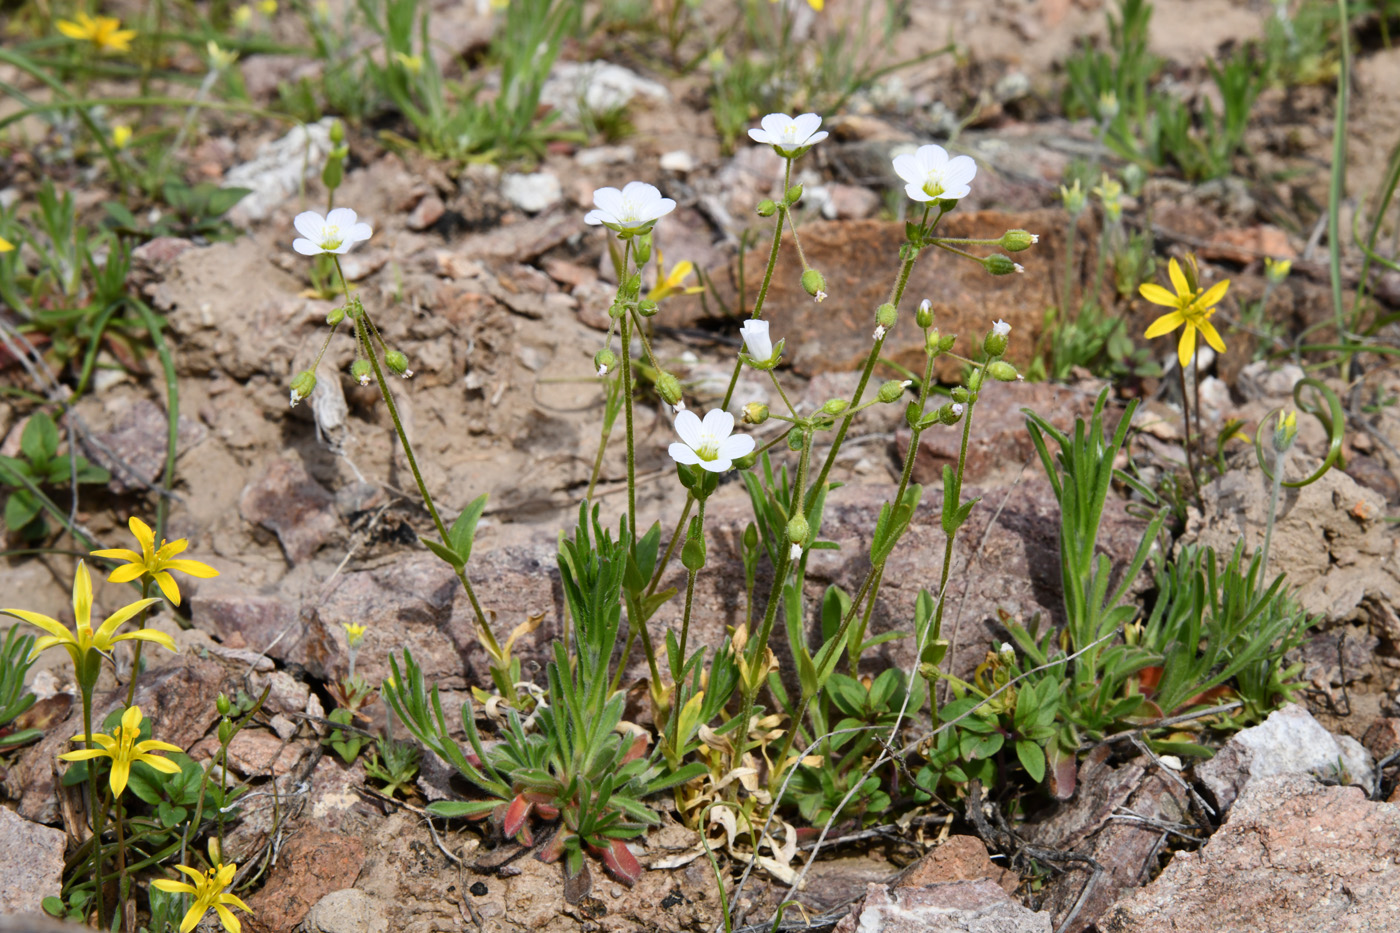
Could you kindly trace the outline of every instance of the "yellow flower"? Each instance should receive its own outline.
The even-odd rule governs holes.
[[[143,715],[137,706],[128,707],[112,735],[100,734],[73,737],[72,741],[91,741],[102,747],[75,751],[57,756],[63,761],[77,761],[103,757],[112,758],[110,785],[114,798],[119,797],[127,786],[132,762],[143,761],[161,772],[169,774],[179,773],[181,769],[176,763],[152,753],[156,751],[183,751],[179,746],[156,740],[138,741]]]
[[[133,131],[131,127],[127,125],[118,125],[112,128],[111,139],[113,146],[119,150],[126,148],[132,137]]]
[[[238,55],[236,51],[223,50],[215,41],[211,40],[205,44],[211,70],[218,71],[225,71],[237,61]]]
[[[349,623],[342,623],[347,635],[347,641],[350,648],[357,648],[363,640],[366,630],[366,626]]]
[[[0,236],[0,253],[12,251],[15,248],[12,243]]]
[[[69,653],[78,672],[82,670],[84,660],[92,649],[107,653],[115,643],[125,640],[152,641],[174,652],[177,648],[168,634],[148,629],[113,636],[117,629],[134,616],[158,600],[154,598],[139,600],[120,609],[107,618],[95,632],[91,626],[92,590],[90,577],[84,563],[79,562],[73,586],[73,603],[76,628],[72,633],[61,623],[54,619],[35,612],[17,609],[0,609],[0,614],[12,616],[44,630],[50,634],[37,640],[30,655],[31,659],[50,647],[61,646]]]
[[[264,15],[270,17],[276,13],[278,9],[278,4],[277,0],[259,0],[257,7]]]
[[[408,55],[402,52],[395,52],[394,57],[405,70],[414,75],[421,74],[423,67],[423,61],[420,55]]]
[[[241,933],[241,922],[225,905],[233,905],[246,912],[252,912],[237,896],[224,892],[235,876],[236,864],[220,864],[215,868],[211,868],[203,873],[182,864],[175,868],[193,879],[196,884],[160,879],[151,882],[156,889],[169,893],[181,893],[193,895],[196,899],[185,915],[180,926],[180,933],[189,933],[199,922],[211,907],[216,911],[223,926],[230,933]]]
[[[1266,279],[1272,284],[1276,285],[1288,277],[1291,271],[1292,262],[1288,259],[1275,260],[1271,257],[1265,257],[1265,263]]]
[[[100,52],[125,52],[129,50],[131,40],[137,36],[136,30],[124,30],[120,28],[120,21],[116,18],[100,16],[95,18],[80,11],[76,16],[76,21],[60,20],[56,23],[58,30],[65,36],[73,40],[90,42]]]
[[[245,3],[236,8],[232,15],[233,24],[239,29],[246,29],[250,26],[253,14],[252,7]]]
[[[696,294],[704,291],[704,287],[698,286],[683,287],[683,282],[694,270],[693,262],[687,261],[678,262],[669,273],[665,273],[664,257],[658,249],[657,260],[658,270],[662,273],[662,277],[647,296],[649,300],[659,302],[675,294]]]
[[[1197,286],[1197,269],[1194,257],[1189,257],[1189,270],[1184,274],[1176,259],[1170,260],[1169,273],[1175,294],[1152,282],[1140,285],[1140,294],[1150,302],[1175,309],[1155,320],[1148,328],[1144,335],[1150,339],[1167,334],[1184,324],[1185,328],[1178,344],[1178,357],[1181,367],[1186,367],[1194,356],[1197,330],[1203,335],[1207,343],[1218,352],[1225,352],[1225,344],[1210,319],[1231,283],[1226,279],[1204,291]]]
[[[142,549],[141,554],[125,549],[108,549],[93,551],[93,556],[128,561],[128,565],[115,569],[108,578],[110,582],[121,583],[138,579],[148,574],[173,605],[180,606],[181,596],[177,585],[169,571],[179,571],[198,578],[211,578],[219,575],[218,571],[203,562],[186,559],[175,559],[176,555],[184,551],[189,544],[186,538],[167,543],[163,539],[159,550],[155,547],[153,531],[141,520],[133,515],[129,520],[129,527]]]

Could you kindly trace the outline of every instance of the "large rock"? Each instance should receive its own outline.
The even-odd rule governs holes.
[[[1301,930],[1352,933],[1400,930],[1400,806],[1369,801],[1359,788],[1320,785],[1309,777],[1281,774],[1248,783],[1224,823],[1199,852],[1179,852],[1153,883],[1119,900],[1098,923],[1102,933],[1296,933]]]
[[[66,836],[63,831],[28,821],[6,807],[0,807],[0,853],[5,853],[6,870],[0,873],[0,915],[23,913],[40,913],[42,898],[58,894],[62,884]]]
[[[304,562],[341,530],[333,495],[311,477],[299,459],[278,459],[273,461],[261,475],[244,490],[240,502],[240,511],[245,520],[274,532],[282,546],[286,559],[293,565]]]
[[[365,845],[359,840],[308,824],[300,828],[282,847],[276,869],[271,874],[266,885],[247,899],[261,925],[269,930],[288,933],[307,917],[309,930],[330,933],[382,933],[383,927],[366,912],[363,925],[345,925],[344,911],[332,911],[329,907],[320,913],[324,926],[314,923],[308,912],[315,914],[326,897],[353,884],[365,862]],[[367,907],[372,898],[360,904]]]
[[[1050,933],[1053,929],[1050,913],[1028,910],[990,880],[933,883],[920,887],[891,890],[883,885],[870,885],[864,900],[836,925],[835,933],[988,933]]]
[[[1375,781],[1374,763],[1368,750],[1350,736],[1333,736],[1302,706],[1291,704],[1274,712],[1258,725],[1238,732],[1212,759],[1196,767],[1196,776],[1215,799],[1221,811],[1230,808],[1243,789],[1254,781],[1280,774],[1314,775],[1370,789]]]

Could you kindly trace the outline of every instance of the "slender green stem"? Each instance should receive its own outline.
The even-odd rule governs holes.
[[[636,468],[633,399],[632,363],[630,349],[630,317],[624,314],[621,329],[622,369],[624,401],[628,507],[628,522],[632,545],[634,549],[637,536],[636,527]]]
[[[96,768],[90,759],[88,765],[89,804],[91,811],[90,817],[93,829],[92,871],[95,887],[95,898],[99,929],[106,929],[106,922],[103,892],[103,877],[101,843],[103,828],[102,812],[97,785]],[[89,751],[98,746],[93,737],[92,718],[92,696],[93,686],[85,672],[79,671],[85,746]],[[86,654],[81,663],[87,663]]]
[[[1340,206],[1345,195],[1346,135],[1349,102],[1350,24],[1346,0],[1337,0],[1339,35],[1341,60],[1338,72],[1334,122],[1333,159],[1329,189],[1327,222],[1330,280],[1338,342],[1344,345],[1351,343],[1345,320],[1341,257],[1341,237]],[[1340,375],[1346,380],[1352,353],[1349,349],[1343,352],[1340,363]]]
[[[129,933],[133,933],[126,921],[126,914],[125,910],[127,883],[126,846],[124,830],[124,808],[120,797],[115,797],[115,806],[114,823],[117,846],[118,897],[117,904],[117,911],[120,922],[120,929]]]
[[[794,419],[799,418],[798,413],[786,394],[776,376],[774,370],[769,370],[768,372],[775,388]]]
[[[1191,483],[1198,505],[1202,504],[1201,494],[1195,469],[1191,429],[1190,408],[1185,377],[1185,367],[1178,365],[1177,368],[1182,398],[1184,430],[1184,444]]]
[[[127,708],[133,705],[135,684],[140,672],[141,659],[144,640],[136,639],[125,704]],[[143,601],[149,597],[150,577],[143,574],[141,581],[141,597]],[[149,612],[149,606],[139,612],[137,623],[137,630],[144,630]]]
[[[691,619],[692,604],[696,578],[699,570],[691,570],[688,575],[685,604],[684,608],[680,640],[679,664],[683,668],[685,663],[688,640],[688,631]],[[699,526],[699,534],[703,537],[704,531],[705,509],[706,499],[700,498],[697,518]],[[672,676],[679,682],[679,672],[675,671]]]
[[[677,546],[678,542],[682,539],[690,511],[696,500],[694,493],[689,493],[680,518],[668,544],[667,549],[662,559],[658,564],[646,591],[647,596],[652,595],[658,585],[667,566]]]

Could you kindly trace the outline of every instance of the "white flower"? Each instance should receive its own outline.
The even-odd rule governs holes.
[[[803,551],[801,544],[793,543],[790,548],[789,557],[790,561],[796,561],[801,558]]]
[[[676,403],[673,406],[673,410],[678,414],[686,410],[686,406],[683,399],[678,399]]]
[[[761,129],[749,129],[749,135],[756,143],[771,145],[784,157],[791,157],[800,149],[811,146],[825,139],[829,134],[825,131],[818,131],[823,119],[813,112],[791,117],[783,113],[771,113],[761,119]]]
[[[302,399],[302,397],[294,388],[290,392],[290,407],[295,408]]]
[[[741,328],[741,334],[750,358],[757,362],[767,362],[773,357],[773,348],[769,333],[769,322],[756,319],[750,319],[745,321]]]
[[[662,197],[657,188],[644,182],[634,181],[627,184],[621,191],[612,187],[596,189],[593,196],[596,209],[589,212],[585,217],[585,223],[592,225],[603,225],[618,231],[635,231],[648,227],[661,217],[671,212],[676,205],[674,200]]]
[[[675,428],[683,443],[672,443],[667,450],[677,463],[699,466],[708,471],[718,473],[730,470],[733,460],[751,453],[755,446],[754,439],[747,435],[733,435],[734,417],[722,409],[713,409],[707,413],[702,421],[693,411],[680,411],[675,420]]]
[[[954,402],[951,407],[952,414],[956,417],[961,417],[964,412],[965,408],[964,404]]]
[[[357,242],[368,240],[372,235],[372,227],[367,223],[359,222],[355,211],[348,208],[335,208],[324,217],[314,211],[308,211],[298,214],[294,219],[294,227],[302,236],[293,241],[293,249],[300,254],[310,256],[322,253],[344,254]]]
[[[360,376],[358,381],[361,386],[368,386],[370,383],[370,375],[367,373],[365,373]]]
[[[814,296],[815,303],[820,303],[827,298],[827,293],[822,290],[818,290]]]
[[[1008,336],[1011,328],[1010,324],[1003,320],[999,320],[994,323],[992,331],[995,336],[1002,337]]]
[[[877,326],[873,333],[873,340],[878,341],[884,337],[886,333],[886,328],[882,325],[877,325]]]
[[[977,167],[973,159],[967,156],[958,156],[950,159],[947,152],[938,145],[927,145],[919,148],[915,153],[898,155],[893,161],[894,170],[906,183],[906,192],[910,198],[923,203],[941,199],[960,199],[970,192],[969,184],[976,175]]]
[[[608,367],[604,364],[600,364],[597,369],[597,374],[599,377],[603,377],[607,375],[608,371]]]

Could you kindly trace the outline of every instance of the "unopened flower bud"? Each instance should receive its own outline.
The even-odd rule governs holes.
[[[353,321],[358,319],[363,315],[364,311],[363,306],[358,296],[353,296],[344,308],[345,316]]]
[[[350,372],[352,376],[360,385],[365,386],[369,385],[372,372],[372,367],[370,363],[367,359],[360,358],[355,360],[352,364]]]
[[[925,336],[926,346],[926,353],[937,356],[942,352],[941,343],[942,336],[940,332],[936,327],[927,331]]]
[[[939,340],[938,345],[938,352],[943,353],[951,351],[957,339],[957,335],[953,334],[951,335],[942,335]]]
[[[734,467],[740,470],[750,469],[757,461],[758,455],[754,451],[733,460]]]
[[[328,312],[326,319],[328,325],[335,326],[342,322],[346,316],[346,308],[343,306],[339,306]]]
[[[233,735],[233,723],[227,718],[223,718],[218,725],[218,737],[220,745],[225,746],[230,742]]]
[[[764,199],[757,204],[756,211],[760,217],[771,217],[777,210],[777,206],[775,202],[770,199]]]
[[[678,411],[683,409],[682,392],[681,385],[677,377],[668,372],[661,372],[656,379],[655,385],[658,395],[668,404],[674,407]]]
[[[405,378],[411,377],[413,373],[408,367],[408,360],[405,354],[398,350],[390,350],[385,355],[385,362],[387,366],[392,372]]]
[[[970,393],[975,393],[979,391],[982,385],[983,379],[983,373],[981,369],[975,369],[970,374],[967,380],[967,388]]]
[[[1024,273],[1024,267],[1002,254],[992,254],[981,261],[984,267],[991,275],[1004,275],[1014,273]]]
[[[923,299],[920,303],[916,312],[916,323],[922,329],[927,329],[932,326],[934,318],[931,303],[929,299]]]
[[[987,371],[990,376],[999,381],[1005,382],[1020,381],[1022,377],[1013,365],[1002,360],[998,360],[991,363],[988,367]]]
[[[881,305],[877,309],[877,324],[887,330],[891,329],[895,326],[898,316],[897,308],[892,304],[886,303]]]
[[[998,320],[994,325],[992,329],[986,336],[984,340],[984,351],[988,357],[999,357],[1005,354],[1007,348],[1010,325],[1003,321]]]
[[[800,184],[794,184],[785,192],[785,201],[790,206],[796,204],[801,198],[803,194],[803,186]]]
[[[644,266],[649,260],[652,249],[652,241],[651,232],[636,235],[632,240],[633,244],[634,257],[638,267]]]
[[[825,414],[834,415],[838,415],[845,411],[849,406],[849,401],[842,398],[833,398],[824,403],[820,410]]]
[[[290,405],[294,408],[301,401],[310,397],[315,388],[317,380],[313,373],[309,371],[302,371],[295,375],[290,384]]]
[[[345,138],[345,131],[344,126],[341,120],[335,119],[329,129],[328,134],[330,141],[337,146],[341,144]]]
[[[1119,110],[1119,102],[1116,93],[1110,89],[1100,94],[1098,102],[1098,109],[1100,118],[1106,122],[1114,120],[1118,114]]]
[[[1275,260],[1270,257],[1265,257],[1265,271],[1268,284],[1277,285],[1287,278],[1291,270],[1291,259]]]
[[[216,698],[216,709],[221,716],[228,716],[232,708],[231,702],[227,695],[220,693]]]
[[[788,432],[787,439],[787,445],[789,449],[795,452],[803,450],[805,442],[805,437],[801,428],[795,427]]]
[[[1077,218],[1084,209],[1086,196],[1078,179],[1076,179],[1072,186],[1067,187],[1063,185],[1059,188],[1064,209],[1073,218]]]
[[[756,526],[753,522],[749,522],[746,527],[742,539],[743,545],[746,550],[752,551],[756,549],[759,541],[758,532]]]
[[[804,544],[810,532],[808,523],[804,516],[800,513],[793,516],[788,522],[786,531],[789,542],[800,545]]]
[[[616,356],[610,348],[605,347],[597,352],[594,357],[593,361],[599,376],[605,376],[612,371],[616,364]]]
[[[640,315],[644,317],[652,317],[658,312],[659,308],[657,301],[649,299],[643,299],[638,304],[637,310]]]
[[[946,425],[952,425],[957,423],[961,418],[965,410],[964,404],[955,402],[945,404],[939,409],[938,413],[939,421]]]
[[[820,301],[826,297],[825,288],[825,279],[819,271],[808,268],[801,277],[801,284],[806,292]]]
[[[969,400],[969,393],[966,387],[960,386],[955,386],[950,392],[950,396],[954,402],[965,403]]]
[[[759,402],[749,402],[743,406],[742,413],[742,420],[744,424],[757,425],[764,423],[769,418],[769,409],[767,405]]]
[[[1296,416],[1296,411],[1289,410],[1286,414],[1280,410],[1273,436],[1273,446],[1276,453],[1283,454],[1291,448],[1297,433]]]
[[[897,401],[903,396],[905,391],[912,383],[908,380],[889,380],[881,385],[877,394],[877,399],[882,403],[892,403]]]
[[[1007,230],[1001,239],[1000,244],[1002,248],[1012,252],[1021,251],[1038,242],[1039,237],[1022,229]]]

